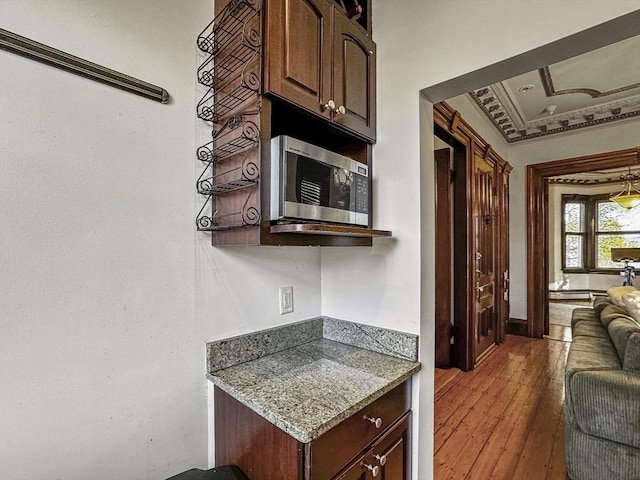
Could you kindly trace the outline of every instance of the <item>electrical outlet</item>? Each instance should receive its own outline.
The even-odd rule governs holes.
[[[290,313],[294,311],[293,298],[293,287],[291,286],[279,287],[279,297],[280,315]]]

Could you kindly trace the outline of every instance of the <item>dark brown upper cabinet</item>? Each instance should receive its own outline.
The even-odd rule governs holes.
[[[196,156],[205,166],[196,183],[198,193],[206,199],[195,220],[198,231],[212,231],[212,244],[217,246],[260,245],[371,246],[374,238],[392,236],[390,231],[373,229],[373,198],[369,197],[369,226],[336,223],[271,220],[271,139],[281,135],[286,135],[351,158],[367,165],[371,173],[373,144],[375,136],[375,45],[371,40],[371,0],[214,0],[215,19],[197,37],[198,48],[205,54],[197,71],[198,82],[203,91],[196,108],[198,117],[211,125],[211,138],[197,148]]]
[[[371,142],[375,142],[375,79],[376,47],[369,35],[360,25],[348,18],[344,12],[332,2],[324,0],[274,0],[267,2],[265,65],[265,92],[277,96],[321,117]]]

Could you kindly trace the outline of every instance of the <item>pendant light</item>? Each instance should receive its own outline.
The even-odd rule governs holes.
[[[631,168],[629,165],[629,172],[621,176],[621,180],[623,180],[624,184],[623,190],[616,194],[611,193],[610,200],[614,201],[624,208],[631,209],[640,204],[640,192],[636,185],[640,177],[636,174],[631,174]]]

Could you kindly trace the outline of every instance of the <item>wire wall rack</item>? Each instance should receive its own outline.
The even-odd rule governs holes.
[[[259,186],[260,176],[260,134],[262,37],[261,32],[261,0],[230,0],[226,5],[206,27],[197,38],[197,46],[204,56],[196,72],[201,94],[196,109],[197,117],[211,126],[211,139],[196,149],[196,158],[205,165],[196,183],[196,191],[206,199],[196,218],[196,228],[201,231],[225,230],[257,225],[261,222]]]

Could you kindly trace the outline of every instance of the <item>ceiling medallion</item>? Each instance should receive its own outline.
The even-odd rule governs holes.
[[[518,91],[522,93],[524,93],[532,91],[535,87],[534,85],[530,84],[529,85],[525,85],[519,88]]]

